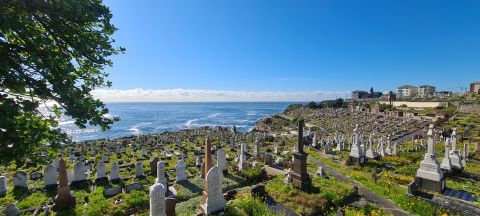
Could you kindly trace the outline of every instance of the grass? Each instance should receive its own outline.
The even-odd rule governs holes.
[[[434,207],[428,202],[417,198],[408,196],[406,187],[400,185],[394,180],[396,177],[389,172],[382,173],[376,183],[371,179],[371,174],[366,171],[370,169],[368,164],[364,167],[346,167],[334,162],[331,158],[322,157],[318,154],[309,154],[312,156],[320,160],[324,163],[334,168],[344,175],[345,175],[359,182],[364,186],[381,196],[391,200],[403,209],[415,215],[424,215],[426,216],[433,215],[435,211]],[[443,209],[438,211],[446,213]]]
[[[343,200],[353,195],[349,185],[339,182],[334,179],[324,179],[316,177],[312,179],[313,188],[307,192],[301,191],[297,189],[290,184],[285,184],[281,176],[279,176],[266,184],[266,190],[270,196],[271,196],[279,203],[299,214],[325,214],[335,210],[339,205],[341,207]]]

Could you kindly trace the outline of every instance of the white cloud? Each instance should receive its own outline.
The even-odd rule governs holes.
[[[265,91],[261,92],[247,91],[233,91],[211,90],[189,89],[145,89],[138,88],[134,89],[125,90],[111,89],[100,89],[92,91],[94,96],[106,102],[255,102],[286,101],[291,102],[302,101],[318,101],[326,99],[334,99],[340,97],[345,97],[349,95],[350,91],[315,91],[307,92],[303,91],[295,92],[271,92]]]

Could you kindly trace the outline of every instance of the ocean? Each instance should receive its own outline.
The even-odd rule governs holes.
[[[165,131],[170,131],[207,126],[229,126],[236,125],[238,131],[246,131],[251,130],[254,126],[256,121],[262,117],[281,112],[291,103],[287,102],[237,102],[221,103],[217,102],[209,103],[130,103],[106,103],[109,110],[109,115],[115,116],[119,116],[121,120],[113,124],[111,130],[103,131],[98,127],[88,127],[84,129],[79,129],[70,118],[62,118],[59,122],[59,127],[65,132],[74,140],[79,141],[106,138],[115,138],[133,135],[158,133]]]

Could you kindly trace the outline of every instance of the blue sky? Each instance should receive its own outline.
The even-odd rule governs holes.
[[[119,30],[114,36],[117,44],[126,48],[126,54],[114,57],[114,67],[108,69],[113,86],[117,91],[166,90],[174,89],[219,91],[229,93],[247,92],[252,94],[256,92],[271,93],[304,93],[316,98],[311,92],[321,93],[332,97],[345,96],[347,92],[356,89],[368,89],[373,86],[378,91],[394,90],[398,85],[409,84],[417,85],[426,84],[435,85],[440,90],[461,91],[460,87],[467,87],[470,82],[480,79],[480,1],[408,1],[383,1],[333,0],[329,1],[259,0],[211,0],[197,1],[173,0],[129,1],[107,0],[106,4],[110,7],[114,16],[112,21]]]

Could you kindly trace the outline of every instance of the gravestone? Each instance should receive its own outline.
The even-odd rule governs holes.
[[[293,153],[294,160],[293,163],[293,171],[291,174],[291,176],[289,180],[288,178],[288,182],[290,182],[296,187],[302,190],[307,190],[311,185],[311,180],[309,175],[307,172],[306,163],[306,159],[308,155],[304,152],[303,147],[303,127],[304,123],[303,120],[299,120],[301,121],[298,121],[298,132],[297,141],[296,152]]]
[[[174,197],[168,197],[165,199],[166,211],[166,215],[169,216],[176,216],[175,208],[176,206],[176,198]]]
[[[143,188],[142,184],[139,182],[134,182],[134,183],[126,185],[125,184],[125,189],[126,193],[130,193],[131,191],[136,190],[141,191]]]
[[[57,188],[57,179],[56,175],[57,173],[56,168],[52,165],[51,164],[47,166],[44,171],[44,187],[48,190],[53,190]]]
[[[79,161],[74,166],[74,177],[73,182],[76,182],[85,181],[86,177],[85,170],[86,172],[86,169],[84,163]]]
[[[167,179],[165,175],[165,163],[163,161],[159,161],[158,163],[157,161],[157,177],[155,183],[161,183],[163,185],[167,188],[168,188],[168,183]]]
[[[220,177],[220,171],[216,165],[207,172],[205,185],[204,190],[202,194],[202,203],[201,208],[202,212],[206,215],[222,211],[225,207],[226,203],[222,191],[222,183]]]
[[[0,176],[0,196],[5,196],[8,191],[7,180],[8,179],[4,176]]]
[[[270,166],[274,165],[273,164],[273,156],[269,154],[266,154],[264,158],[264,164]]]
[[[358,143],[359,135],[359,130],[358,123],[355,127],[354,132],[354,136],[352,146],[350,150],[348,161],[348,164],[351,165],[359,166],[365,163],[365,157],[362,153],[362,149],[360,147]]]
[[[187,180],[186,175],[185,177],[186,168],[186,164],[183,159],[182,159],[178,161],[176,165],[176,182],[181,182]]]
[[[18,171],[14,174],[12,182],[13,182],[15,188],[16,187],[21,188],[28,189],[27,181],[28,179],[28,175],[25,171],[19,170],[21,171]]]
[[[226,154],[224,150],[222,149],[221,149],[217,151],[217,165],[222,172],[226,172],[227,171],[227,167]]]
[[[166,189],[164,185],[160,183],[156,183],[149,187],[149,196],[150,212],[150,216],[166,216],[166,206],[165,199]]]
[[[30,174],[30,179],[34,181],[41,179],[42,175],[42,174],[36,171],[32,172]]]
[[[65,162],[62,157],[59,162],[59,183],[57,191],[57,195],[55,196],[53,209],[54,208],[55,210],[59,210],[68,209],[74,207],[76,202],[73,193],[70,189],[67,173],[67,170]]]
[[[443,172],[440,167],[439,163],[434,152],[435,146],[435,136],[433,126],[433,124],[431,124],[428,131],[427,135],[428,139],[428,149],[422,161],[415,177],[415,182],[418,184],[419,188],[425,189],[437,192],[443,192],[446,186],[445,183],[445,177]]]
[[[243,170],[248,169],[248,165],[245,153],[245,149],[247,144],[242,142],[241,147],[240,153],[238,159],[239,157],[238,164],[238,170],[242,171]]]
[[[154,158],[150,163],[150,175],[152,176],[156,176],[157,174],[157,162],[159,161],[158,158]]]
[[[452,171],[457,172],[462,172],[463,170],[463,166],[461,162],[461,157],[457,149],[456,148],[456,139],[457,141],[456,134],[456,128],[453,128],[453,131],[451,135],[451,140],[450,138],[451,143],[450,156],[449,156],[451,160],[452,166]]]
[[[110,181],[115,182],[121,181],[121,179],[119,170],[119,166],[118,166],[117,162],[115,162],[111,165],[110,170]]]
[[[449,141],[449,138],[447,138],[447,141],[445,143],[445,152],[444,157],[442,161],[441,166],[440,166],[442,170],[446,172],[450,172],[452,170],[452,166],[449,153],[449,149],[448,145]]]
[[[135,174],[137,178],[142,178],[144,177],[143,164],[143,160],[142,162],[141,160],[137,162],[135,166]]]
[[[325,172],[322,166],[320,166],[317,171],[316,174],[316,175],[321,177],[322,178],[326,178],[328,177]]]
[[[122,188],[120,187],[107,187],[109,188],[105,188],[104,191],[103,195],[107,197],[112,196],[114,196],[121,193],[122,192]]]
[[[3,212],[5,215],[6,216],[16,216],[20,215],[20,211],[13,202],[12,204],[8,204]]]
[[[96,169],[95,182],[97,185],[102,184],[104,184],[108,182],[108,177],[106,175],[105,169],[105,165],[103,161],[101,161],[97,164]]]

